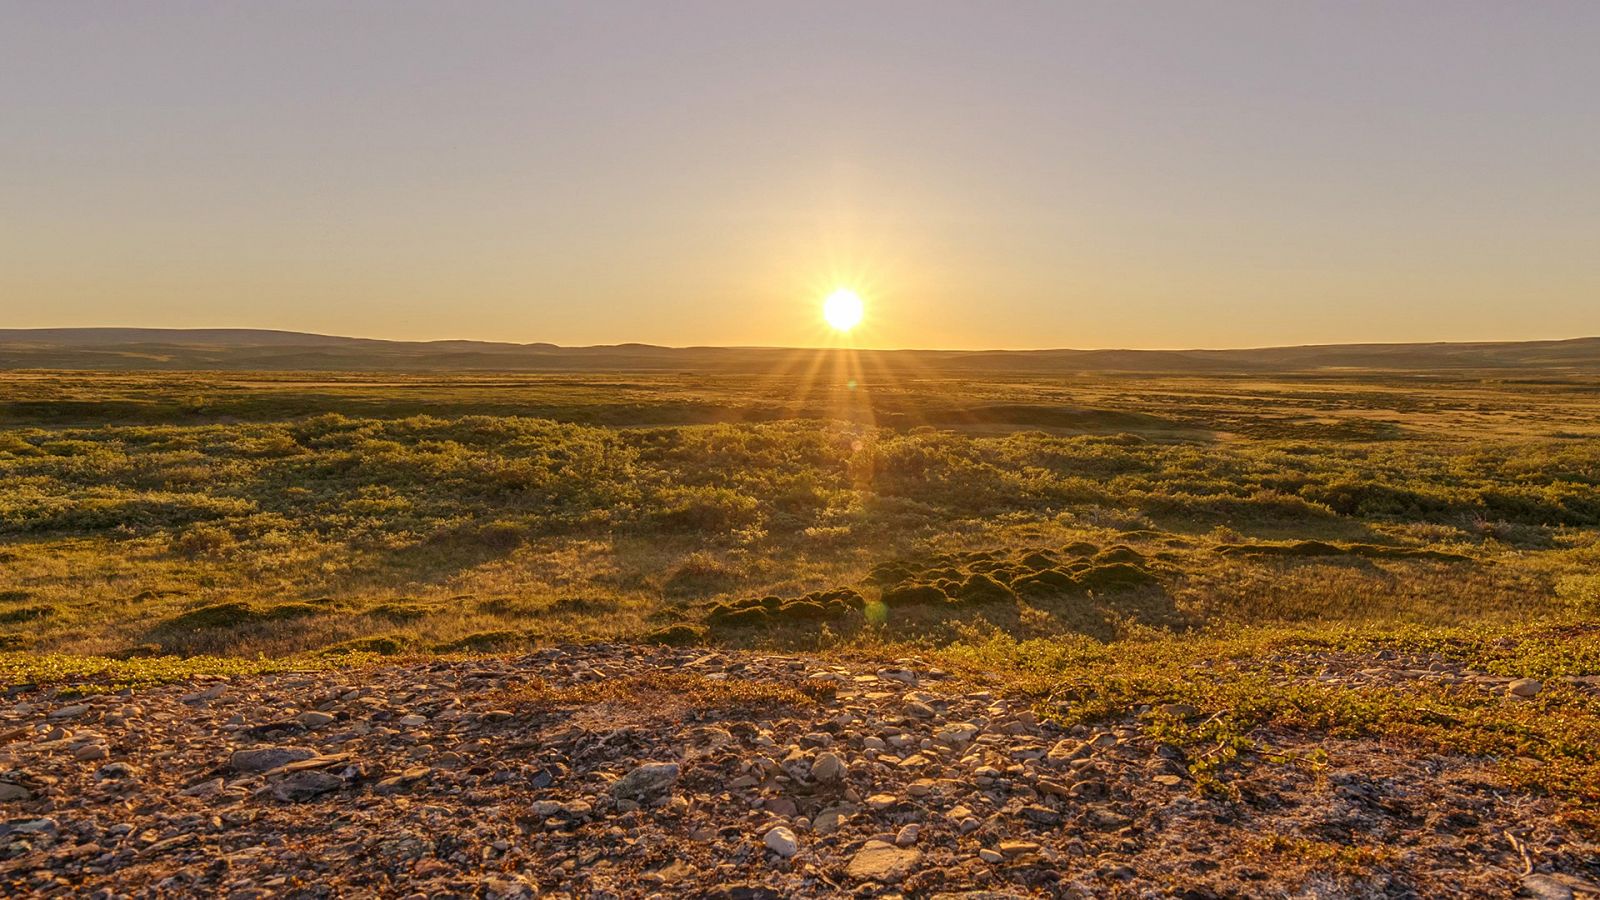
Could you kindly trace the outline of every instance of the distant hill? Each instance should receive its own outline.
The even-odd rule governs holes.
[[[405,342],[253,329],[56,328],[52,329],[0,329],[0,369],[308,371],[536,371],[768,372],[814,364],[818,351],[801,349],[706,347],[672,348],[641,344],[583,347],[456,340]],[[1196,350],[860,351],[860,365],[906,371],[1042,374],[1084,372],[1202,373],[1335,371],[1350,368],[1421,373],[1483,371],[1564,374],[1600,374],[1600,337],[1556,341],[1321,345],[1230,350]]]

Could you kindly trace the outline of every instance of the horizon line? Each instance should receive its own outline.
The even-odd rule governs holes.
[[[30,332],[99,332],[132,331],[185,333],[206,332],[240,332],[405,345],[452,344],[475,344],[514,348],[548,348],[558,350],[600,350],[633,348],[675,351],[727,350],[734,351],[816,351],[849,350],[879,353],[950,353],[971,354],[994,353],[1192,353],[1243,352],[1296,349],[1443,346],[1475,346],[1505,344],[1553,344],[1600,340],[1600,333],[1557,338],[1478,340],[1446,340],[1317,342],[1230,347],[1020,347],[956,348],[920,347],[874,347],[847,345],[769,345],[765,344],[691,345],[658,344],[640,341],[623,341],[607,344],[559,344],[548,341],[519,342],[473,338],[445,338],[411,339],[370,337],[276,328],[225,326],[100,326],[41,326],[17,328],[0,327],[0,341],[8,335]]]

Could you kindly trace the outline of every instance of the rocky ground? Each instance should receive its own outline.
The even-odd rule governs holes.
[[[855,664],[788,656],[625,646],[558,648],[523,657],[245,678],[82,697],[13,685],[0,712],[0,888],[6,896],[432,897],[1145,896],[1592,896],[1598,848],[1562,826],[1552,800],[1508,791],[1484,761],[1401,752],[1393,746],[1273,735],[1279,757],[1238,759],[1231,772],[1232,797],[1198,791],[1183,751],[1156,742],[1130,718],[1098,728],[1065,729],[1038,720],[1027,705],[968,687],[915,660]],[[1420,660],[1342,659],[1309,678],[1465,677]]]

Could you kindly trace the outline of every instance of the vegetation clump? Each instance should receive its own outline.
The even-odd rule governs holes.
[[[642,642],[667,646],[689,646],[702,642],[708,633],[705,627],[687,623],[675,623],[645,633],[641,638]]]
[[[434,650],[443,653],[484,653],[508,650],[526,643],[527,638],[525,634],[509,630],[494,630],[474,633],[435,645]]]
[[[861,594],[853,589],[844,588],[828,591],[817,591],[798,597],[786,599],[774,595],[747,598],[714,604],[706,613],[704,621],[713,626],[739,627],[783,623],[800,623],[841,618],[860,611],[867,603]]]
[[[211,629],[237,628],[249,625],[284,621],[314,616],[325,611],[312,603],[292,602],[263,606],[242,602],[225,602],[200,607],[178,615],[164,622],[162,627],[168,630]]]
[[[1358,543],[1338,545],[1316,539],[1281,543],[1225,543],[1216,546],[1215,551],[1224,555],[1248,556],[1317,557],[1348,556],[1383,559],[1418,559],[1455,562],[1470,562],[1473,558],[1465,554],[1430,548],[1404,547]]]

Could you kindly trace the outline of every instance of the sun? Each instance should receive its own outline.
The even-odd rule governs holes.
[[[832,328],[846,333],[859,324],[863,317],[864,309],[862,300],[856,292],[847,288],[838,288],[826,297],[823,304],[823,317]]]

